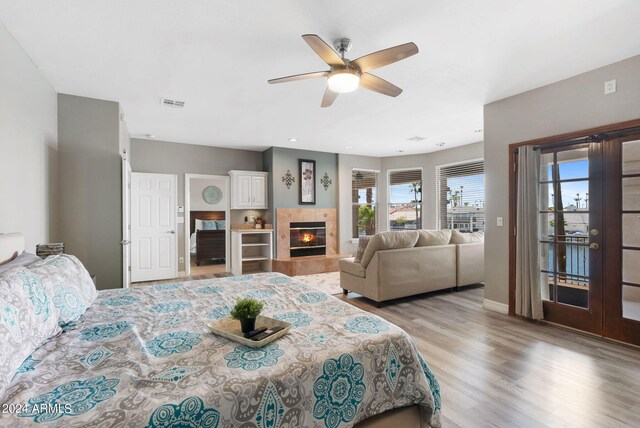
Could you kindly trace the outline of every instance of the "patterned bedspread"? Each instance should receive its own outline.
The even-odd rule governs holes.
[[[100,292],[98,298],[76,325],[46,343],[27,359],[0,400],[0,425],[27,426],[38,424],[69,427],[88,426],[115,426],[156,427],[179,426],[223,427],[349,427],[362,420],[390,409],[416,404],[421,407],[424,420],[432,426],[440,426],[440,395],[438,383],[406,333],[394,325],[281,274],[269,273]],[[267,302],[262,314],[293,323],[292,331],[281,339],[261,349],[251,349],[211,334],[206,326],[209,320],[228,316],[229,309],[240,296],[250,296]]]

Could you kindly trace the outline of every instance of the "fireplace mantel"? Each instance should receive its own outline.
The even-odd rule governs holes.
[[[276,208],[277,259],[290,259],[290,222],[325,222],[326,232],[326,256],[337,254],[337,216],[335,208]]]

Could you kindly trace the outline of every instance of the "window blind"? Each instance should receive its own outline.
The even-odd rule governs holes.
[[[442,229],[454,229],[466,232],[477,231],[484,231],[485,223],[485,200],[484,177],[484,161],[476,161],[467,163],[438,167],[437,172],[438,204],[438,227]]]

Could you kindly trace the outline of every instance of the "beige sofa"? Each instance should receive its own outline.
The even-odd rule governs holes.
[[[341,286],[345,293],[352,291],[378,302],[444,289],[484,282],[484,244],[482,234],[463,234],[456,231],[426,231],[381,232],[372,237],[359,261],[352,258],[339,260]]]

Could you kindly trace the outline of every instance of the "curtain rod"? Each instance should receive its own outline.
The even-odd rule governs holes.
[[[534,151],[543,148],[549,148],[562,147],[568,145],[581,144],[602,141],[613,138],[617,138],[636,133],[640,133],[640,127],[634,127],[621,130],[607,132],[574,139],[568,140],[561,140],[546,144],[533,146]],[[515,148],[516,153],[518,148]]]

